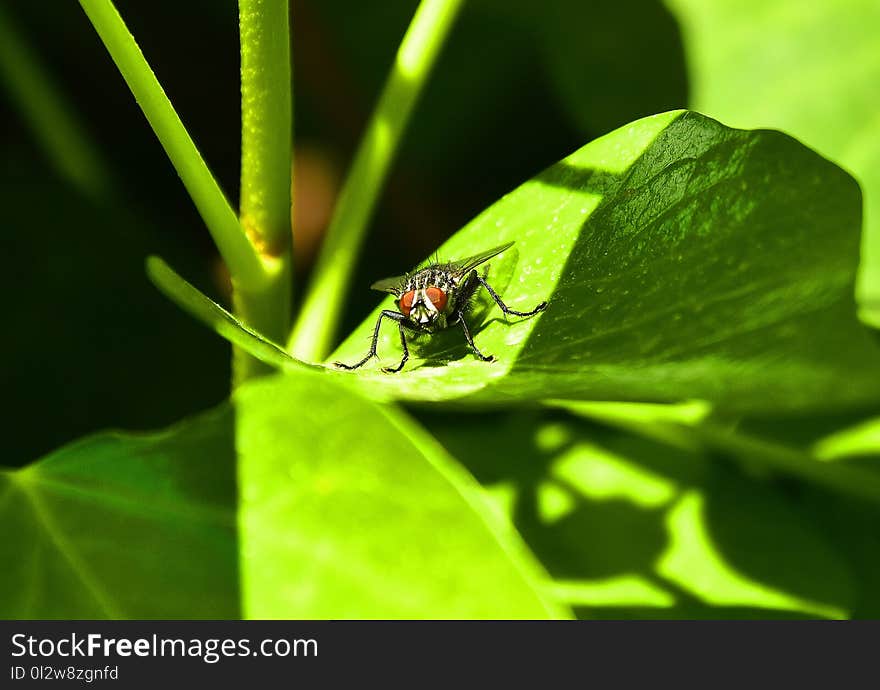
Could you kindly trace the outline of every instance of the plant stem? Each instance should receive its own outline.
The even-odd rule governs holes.
[[[292,111],[288,0],[239,0],[239,18],[241,54],[242,138],[240,220],[245,230],[257,247],[263,247],[262,252],[275,256],[286,253],[290,245],[290,206]]]
[[[413,108],[461,6],[463,0],[422,0],[399,48],[394,65],[369,124],[339,198],[300,314],[289,342],[289,350],[301,359],[315,361],[326,357],[333,343],[342,310],[336,307],[344,303],[355,261],[363,242],[367,226],[389,168]],[[327,304],[336,306],[328,310]]]
[[[21,37],[20,31],[4,6],[0,5],[0,79],[9,93],[11,102],[21,111],[23,119],[57,171],[81,191],[94,200],[105,200],[110,194],[112,177],[107,166],[74,112],[38,56]]]
[[[234,287],[254,291],[261,289],[271,275],[258,252],[243,231],[237,217],[201,156],[134,39],[110,0],[80,0],[80,4],[105,45],[186,187],[230,271]]]
[[[239,0],[239,21],[241,56],[241,106],[242,130],[240,223],[271,272],[269,283],[257,291],[237,290],[234,299],[235,312],[240,319],[273,341],[283,343],[287,335],[291,309],[292,264],[291,256],[291,178],[292,126],[292,91],[288,0]],[[264,366],[236,347],[234,363],[234,380],[238,382],[264,370]]]

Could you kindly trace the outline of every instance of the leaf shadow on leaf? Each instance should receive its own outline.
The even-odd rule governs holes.
[[[877,583],[864,536],[877,513],[861,517],[861,536],[851,539],[855,546],[840,547],[837,535],[848,525],[834,505],[848,506],[847,501],[801,484],[747,476],[747,469],[721,455],[690,453],[560,413],[530,412],[476,416],[422,413],[422,420],[489,491],[508,498],[505,506],[518,530],[557,583],[569,592],[565,599],[581,616],[591,618],[798,618],[870,616],[876,607],[862,595]],[[815,501],[825,504],[825,513],[814,510]],[[625,590],[634,580],[638,591]],[[854,557],[854,547],[864,552]]]
[[[791,419],[775,419],[749,418],[742,421],[738,427],[744,431],[757,437],[813,454],[825,461],[859,467],[869,471],[880,472],[880,419],[876,407],[852,413],[831,415],[813,415]]]
[[[866,486],[872,477],[880,476],[880,420],[875,409],[854,414],[814,415],[796,419],[745,419],[737,426],[741,431],[780,447],[791,448],[816,461],[844,470],[855,469],[863,474],[862,486]],[[815,505],[812,513],[820,515],[833,539],[846,544],[860,563],[862,572],[880,572],[880,532],[876,528],[878,519],[876,503],[845,502],[838,496],[828,497],[818,488],[803,492]],[[862,587],[861,617],[877,617],[880,613],[880,586]]]

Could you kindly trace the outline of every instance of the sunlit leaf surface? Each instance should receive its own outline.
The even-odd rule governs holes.
[[[360,399],[319,374],[306,373],[249,384],[236,395],[241,494],[242,570],[245,616],[261,618],[400,618],[527,618],[566,615],[537,593],[544,574],[507,522],[491,512],[476,482],[430,436],[400,412]]]

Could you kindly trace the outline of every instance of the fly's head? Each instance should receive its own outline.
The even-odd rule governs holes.
[[[420,329],[431,330],[446,327],[447,318],[454,312],[456,304],[456,295],[458,287],[456,276],[442,267],[434,265],[420,270],[408,277],[398,290],[397,303],[399,311],[407,317],[411,323]]]

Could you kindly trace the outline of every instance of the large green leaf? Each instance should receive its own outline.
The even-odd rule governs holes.
[[[234,403],[162,433],[140,436],[105,434],[82,440],[20,470],[0,473],[0,618],[228,618],[240,615],[265,618],[366,617],[542,617],[567,615],[538,592],[545,575],[507,522],[490,511],[476,482],[404,414],[357,397],[322,375],[306,371],[240,387]]]
[[[593,617],[708,618],[844,617],[876,615],[876,604],[867,605],[878,585],[877,558],[864,553],[871,524],[876,524],[876,509],[859,518],[846,502],[822,492],[823,514],[816,518],[816,499],[805,502],[795,487],[747,476],[723,457],[697,449],[683,449],[626,434],[560,413],[532,411],[491,415],[424,414],[423,422],[490,490],[554,578],[556,596]],[[839,533],[851,529],[852,540],[844,549],[838,546]]]
[[[692,84],[692,104],[698,109],[741,127],[775,127],[790,133],[853,172],[862,184],[865,197],[866,230],[860,288],[873,306],[865,315],[880,324],[880,119],[877,114],[880,109],[880,43],[880,4],[873,0],[814,0],[808,3],[798,0],[667,0],[667,4],[681,21]]]
[[[247,384],[236,394],[241,497],[242,578],[245,616],[263,618],[484,618],[529,618],[566,615],[538,594],[536,588],[544,576],[516,534],[490,510],[477,483],[426,433],[399,411],[360,399],[318,373],[305,372]]]
[[[401,350],[393,323],[382,328],[377,361],[350,375],[376,395],[415,400],[465,399],[480,403],[541,398],[675,400],[705,398],[726,409],[756,411],[846,408],[880,399],[880,358],[875,344],[855,318],[852,291],[858,256],[861,202],[858,186],[848,174],[778,131],[736,131],[695,113],[673,112],[640,120],[596,140],[512,192],[475,219],[440,249],[441,257],[457,259],[513,239],[520,256],[493,260],[489,280],[502,283],[504,300],[515,309],[527,310],[543,299],[550,302],[545,312],[529,320],[471,317],[478,347],[499,359],[488,364],[471,357],[458,330],[428,339],[400,375],[383,374],[378,367],[398,362]],[[336,351],[332,359],[353,362],[365,354],[379,308]]]

